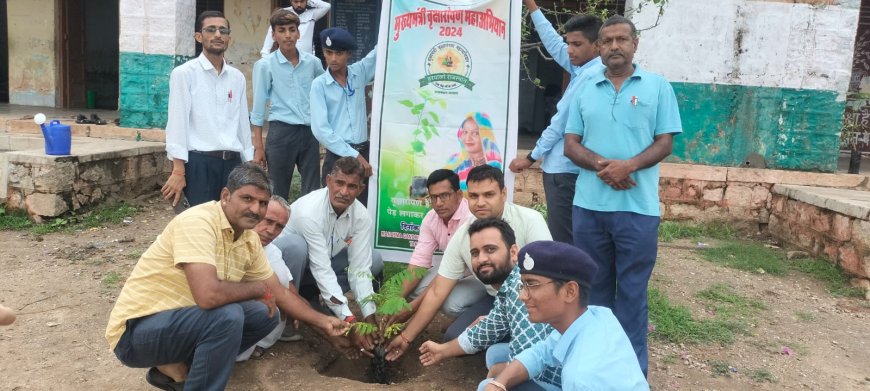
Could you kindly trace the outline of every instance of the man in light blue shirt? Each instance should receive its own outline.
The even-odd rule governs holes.
[[[253,69],[253,108],[250,115],[250,120],[255,146],[254,162],[264,165],[268,162],[268,170],[273,186],[273,194],[288,198],[294,170],[298,167],[302,181],[301,196],[320,188],[319,170],[320,166],[319,145],[310,128],[310,116],[309,97],[312,81],[324,72],[320,60],[311,54],[297,50],[296,43],[300,36],[298,28],[299,16],[285,9],[277,9],[270,17],[271,30],[274,41],[278,43],[278,49],[257,61]],[[262,137],[263,117],[267,99],[271,104],[269,111],[269,130],[264,149]]]
[[[518,173],[529,167],[535,162],[542,159],[543,182],[548,212],[547,219],[548,227],[555,240],[570,244],[573,243],[571,209],[579,168],[564,155],[564,132],[570,104],[575,90],[584,81],[584,71],[604,69],[595,44],[601,24],[599,17],[588,15],[577,15],[568,20],[563,27],[566,32],[564,41],[533,0],[524,0],[525,4],[529,10],[536,29],[544,46],[556,62],[570,74],[571,80],[566,90],[557,105],[557,112],[552,118],[549,126],[543,131],[534,148],[527,156],[514,158],[509,167],[513,172]]]
[[[324,184],[326,176],[331,171],[335,161],[342,157],[356,157],[365,169],[365,176],[363,183],[372,173],[372,166],[368,163],[369,153],[368,121],[366,108],[365,87],[374,80],[376,60],[376,48],[361,60],[351,65],[348,64],[352,52],[356,47],[355,41],[349,32],[340,28],[329,28],[320,33],[324,56],[329,70],[314,80],[310,93],[312,128],[315,137],[327,150],[323,163],[321,180]],[[367,201],[368,188],[359,195],[358,200],[365,205]]]
[[[648,321],[647,288],[657,255],[657,231],[660,219],[658,190],[659,162],[671,153],[673,135],[681,132],[680,116],[675,95],[671,86],[663,77],[645,71],[631,62],[638,43],[636,29],[629,19],[616,15],[604,22],[599,35],[599,48],[606,70],[595,73],[576,90],[566,127],[565,154],[581,168],[576,187],[573,212],[574,245],[592,256],[599,266],[599,271],[592,283],[590,304],[611,308],[632,342],[642,370],[647,372],[647,325]]]
[[[575,391],[580,390],[649,391],[649,386],[639,366],[630,342],[609,308],[589,305],[590,282],[596,274],[598,267],[588,254],[568,244],[550,241],[537,241],[529,244],[520,250],[518,257],[521,278],[520,297],[527,309],[530,322],[550,324],[555,330],[545,339],[519,353],[511,363],[490,380],[485,389],[489,391],[505,391],[539,375],[546,367],[561,366],[561,389]]]

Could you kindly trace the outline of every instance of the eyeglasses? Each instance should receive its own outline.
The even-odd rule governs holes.
[[[447,193],[432,195],[428,196],[430,202],[434,204],[437,200],[439,200],[444,203],[448,202],[451,199],[453,195],[452,191]]]
[[[541,283],[539,282],[528,283],[520,279],[519,284],[519,288],[520,292],[525,291],[531,294],[532,290],[541,286],[556,282],[553,280],[549,280],[551,281]]]
[[[230,35],[231,33],[231,29],[226,27],[220,27],[208,26],[210,27],[206,27],[201,30],[202,32],[210,34],[214,34],[219,31],[222,35]]]

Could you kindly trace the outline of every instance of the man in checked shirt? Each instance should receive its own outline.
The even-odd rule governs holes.
[[[498,290],[493,308],[488,315],[475,325],[467,329],[457,338],[443,344],[427,341],[420,346],[420,361],[425,366],[430,366],[447,358],[476,353],[486,348],[486,364],[490,374],[486,377],[494,377],[514,356],[538,342],[545,340],[554,328],[544,323],[531,323],[526,308],[520,300],[520,272],[516,263],[518,251],[514,232],[508,223],[499,218],[485,218],[473,222],[468,229],[473,269],[474,274],[484,283],[491,285]],[[514,390],[559,390],[561,383],[560,368],[548,367],[537,377],[510,389]],[[502,342],[506,337],[510,337],[510,342]],[[485,387],[487,383],[481,383],[481,387]]]

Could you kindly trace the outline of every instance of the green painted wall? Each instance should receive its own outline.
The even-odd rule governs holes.
[[[830,172],[836,171],[839,151],[839,134],[846,101],[837,101],[837,93],[832,91],[809,90],[713,84],[672,83],[679,103],[684,133],[675,138],[673,154],[669,161],[733,167],[744,166],[749,160],[755,168],[761,160],[767,168]]]
[[[122,127],[143,128],[164,128],[167,121],[167,113],[169,90],[169,76],[174,67],[183,63],[190,58],[183,56],[161,55],[127,52],[120,52],[120,73],[119,77],[120,99],[120,115]]]

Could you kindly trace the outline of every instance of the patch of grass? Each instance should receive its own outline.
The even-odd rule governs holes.
[[[122,202],[111,202],[89,210],[70,213],[50,220],[40,224],[35,224],[29,219],[23,210],[7,211],[4,206],[0,207],[0,230],[28,230],[37,234],[44,234],[63,231],[70,231],[121,223],[125,217],[132,216],[138,212],[138,207]]]
[[[661,341],[673,343],[709,343],[713,342],[723,344],[733,342],[734,332],[724,323],[715,319],[707,320],[696,320],[692,315],[690,310],[684,306],[672,304],[663,292],[655,288],[651,287],[648,292],[649,320],[654,326],[654,330],[649,333],[651,337]]]
[[[752,326],[754,317],[762,310],[766,309],[764,303],[758,300],[746,298],[740,295],[730,286],[723,284],[715,284],[697,293],[695,296],[704,301],[708,311],[711,311],[714,317],[714,321],[720,324],[733,333],[749,334]]]
[[[144,252],[145,251],[139,250],[134,250],[129,252],[124,255],[127,259],[133,260],[137,260],[141,257]]]
[[[538,203],[531,206],[533,207],[531,208],[541,213],[545,220],[547,220],[548,216],[548,212],[547,205],[544,203]]]
[[[120,282],[121,278],[119,274],[113,271],[111,271],[102,277],[101,283],[107,288],[116,288]]]
[[[711,374],[715,377],[719,376],[730,377],[730,366],[727,362],[719,361],[711,361],[710,364]]]
[[[752,369],[747,372],[749,378],[757,382],[767,382],[772,383],[776,382],[774,376],[766,369]]]
[[[815,320],[816,320],[816,316],[814,314],[807,312],[798,310],[794,313],[798,320],[805,322],[811,322]]]
[[[672,365],[676,363],[677,361],[677,356],[674,354],[668,354],[662,358],[662,362],[667,365]]]
[[[659,240],[663,242],[669,242],[679,239],[693,239],[691,240],[708,239],[731,240],[737,238],[738,230],[733,226],[724,222],[716,221],[698,224],[693,224],[671,221],[663,221],[659,227]]]
[[[849,297],[863,297],[865,292],[860,288],[851,286],[849,277],[836,265],[823,259],[813,259],[809,260],[801,260],[793,262],[790,265],[793,269],[807,274],[821,281],[825,284],[827,291],[834,296]]]
[[[757,243],[747,242],[730,242],[717,247],[705,248],[700,251],[701,256],[711,262],[727,267],[761,274],[766,273],[778,276],[782,276],[786,274],[788,270],[788,266],[783,259],[783,255],[778,253],[772,249]]]
[[[298,169],[293,172],[292,180],[289,192],[287,199],[289,203],[293,202],[301,196],[301,187],[302,179]]]

